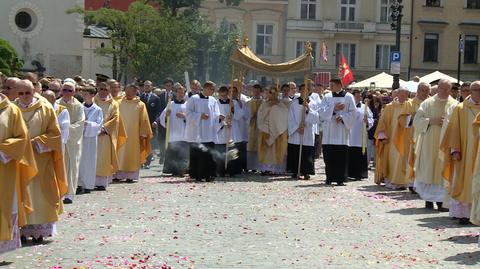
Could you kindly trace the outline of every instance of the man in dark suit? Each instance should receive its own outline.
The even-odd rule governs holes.
[[[169,97],[173,98],[172,93],[174,82],[172,78],[166,78],[163,83],[164,85],[165,91],[164,91],[159,95],[160,103],[160,113],[167,107],[168,103]],[[160,151],[159,156],[159,163],[163,165],[165,153],[165,147],[166,141],[165,143],[166,135],[166,129],[160,125],[157,126],[158,136],[157,135],[159,150]]]
[[[148,80],[144,82],[143,92],[140,96],[141,101],[145,103],[151,126],[152,124],[152,129],[155,129],[154,122],[159,116],[163,110],[161,107],[161,99],[157,95],[152,92],[153,87],[151,81]],[[148,156],[144,166],[145,170],[150,168],[150,164],[153,159],[153,152]],[[155,135],[155,130],[154,133]]]

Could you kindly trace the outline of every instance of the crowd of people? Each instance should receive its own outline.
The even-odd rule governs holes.
[[[299,86],[292,82],[267,87],[253,80],[246,84],[237,79],[230,85],[218,86],[210,80],[202,84],[195,79],[185,86],[167,77],[159,88],[147,79],[123,86],[117,81],[99,74],[95,82],[80,77],[61,79],[50,77],[39,78],[31,72],[21,76],[2,79],[0,102],[0,173],[5,180],[0,180],[0,253],[13,250],[29,240],[38,245],[56,233],[55,224],[64,210],[64,205],[72,203],[77,195],[106,190],[113,181],[137,182],[142,168],[147,170],[156,158],[163,166],[163,173],[177,177],[189,176],[192,180],[210,182],[219,177],[232,177],[246,173],[256,173],[264,176],[287,175],[299,180],[309,180],[315,173],[315,160],[323,155],[327,185],[345,186],[345,182],[368,178],[368,169],[375,167],[375,183],[394,189],[407,190],[419,194],[428,209],[433,209],[435,202],[439,211],[448,211],[463,224],[480,224],[480,173],[476,167],[480,124],[480,82],[466,83],[460,86],[441,79],[436,86],[420,82],[415,93],[401,87],[395,91],[346,89],[339,78],[330,79],[329,85],[320,85],[309,79]]]

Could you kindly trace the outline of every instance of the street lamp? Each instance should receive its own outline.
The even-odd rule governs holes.
[[[391,11],[391,16],[392,20],[391,27],[392,30],[396,30],[396,38],[395,51],[399,53],[400,53],[400,49],[401,27],[401,23],[403,15],[402,12],[403,9],[402,0],[393,0],[393,1],[390,7],[391,7],[392,13]],[[394,90],[400,88],[399,79],[400,74],[399,73],[397,74],[393,74],[393,79],[394,77],[392,88]]]

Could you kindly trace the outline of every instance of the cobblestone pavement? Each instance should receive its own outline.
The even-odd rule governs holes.
[[[113,184],[108,191],[78,196],[72,205],[66,205],[66,213],[58,224],[58,236],[40,246],[28,246],[0,257],[10,263],[1,268],[233,268],[461,268],[465,267],[480,268],[480,250],[477,244],[479,228],[472,226],[459,226],[445,214],[423,209],[423,202],[407,191],[390,191],[369,181],[351,182],[345,187],[332,187],[324,185],[323,162],[318,161],[318,174],[309,181],[296,181],[289,178],[269,178],[253,175],[222,179],[212,183],[195,183],[186,178],[161,177],[158,165],[143,171],[141,182],[133,184]]]

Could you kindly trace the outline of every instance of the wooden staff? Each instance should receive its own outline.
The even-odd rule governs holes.
[[[302,155],[304,139],[305,129],[304,131],[305,123],[305,118],[306,108],[305,104],[307,103],[307,97],[308,99],[307,91],[309,86],[308,83],[308,75],[307,71],[304,75],[304,84],[305,86],[303,92],[301,93],[301,97],[303,100],[303,104],[301,111],[301,119],[300,123],[299,128],[303,128],[303,134],[300,134],[300,141],[299,152],[298,163],[297,174],[297,178],[300,178],[301,167]],[[312,49],[311,44],[312,43],[308,42],[305,45],[305,53],[308,57],[312,57]]]
[[[305,129],[304,131],[305,124],[305,117],[306,109],[305,104],[307,101],[307,90],[308,84],[307,86],[308,78],[308,74],[304,74],[304,89],[301,94],[301,98],[303,99],[303,104],[304,104],[301,109],[301,119],[300,123],[299,128],[303,128],[304,132],[300,136],[299,155],[298,159],[297,178],[300,178],[301,167],[302,155],[304,139]]]
[[[365,155],[366,153],[367,135],[367,125],[368,107],[368,101],[365,101],[364,116],[363,128],[362,137],[362,154]]]
[[[232,116],[232,112],[234,105],[232,98],[233,100],[233,89],[235,78],[235,65],[232,65],[232,77],[230,90],[229,97],[230,101],[229,106],[229,114],[225,120],[228,125],[230,120],[231,121]],[[225,156],[224,163],[225,170],[227,169],[228,163],[228,150],[230,141],[231,133],[231,128],[227,126],[226,125],[227,136],[228,138],[226,142]]]
[[[169,134],[170,124],[170,115],[166,114],[166,128],[165,145],[165,149],[169,148],[168,147]],[[167,112],[171,113],[171,95],[168,96],[167,107]],[[167,92],[166,94],[168,94]]]

